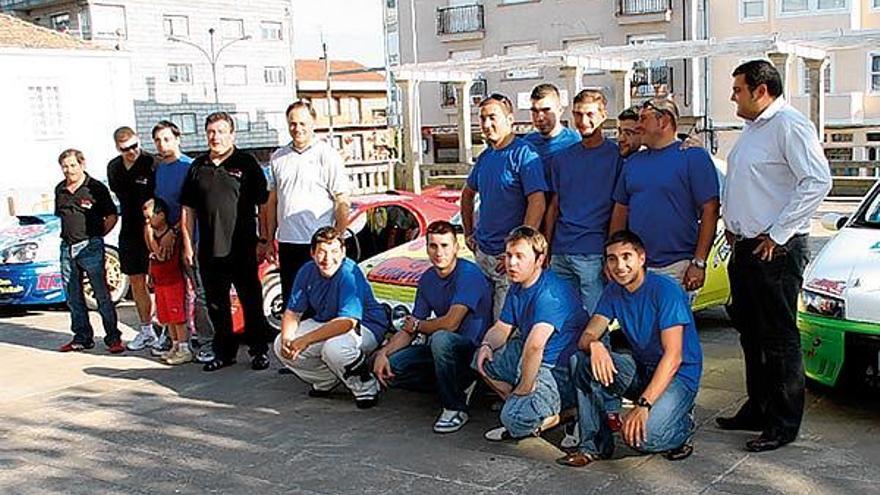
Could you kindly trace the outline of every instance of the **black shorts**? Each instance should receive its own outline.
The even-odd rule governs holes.
[[[124,274],[128,275],[147,274],[149,266],[149,252],[144,239],[142,232],[138,235],[133,232],[130,233],[120,232],[119,239],[119,251],[121,270]]]

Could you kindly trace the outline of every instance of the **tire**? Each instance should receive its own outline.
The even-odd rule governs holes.
[[[263,312],[269,325],[276,330],[280,330],[281,326],[281,321],[284,310],[284,303],[282,295],[282,288],[280,276],[279,272],[273,272],[266,275],[261,282],[263,291],[262,289]]]
[[[121,264],[118,251],[115,247],[105,246],[105,277],[110,294],[111,300],[114,305],[119,303],[129,291],[129,277],[121,272]],[[89,282],[86,277],[84,281],[83,289],[87,307],[91,310],[97,310],[97,302],[95,298]]]

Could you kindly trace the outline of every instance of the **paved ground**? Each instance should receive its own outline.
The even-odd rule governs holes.
[[[764,493],[880,493],[880,400],[876,391],[809,392],[805,422],[799,441],[774,453],[750,454],[742,449],[748,435],[715,430],[712,418],[733,412],[744,399],[741,360],[736,335],[722,311],[714,310],[697,315],[706,361],[697,410],[699,425],[694,456],[676,464],[657,456],[640,456],[620,445],[615,459],[580,470],[557,467],[552,460],[560,455],[558,431],[516,443],[492,444],[483,441],[481,432],[497,424],[485,398],[477,402],[470,424],[457,434],[439,437],[430,431],[438,406],[431,396],[397,391],[385,395],[377,408],[362,412],[341,392],[328,399],[308,399],[303,384],[272,370],[253,373],[244,363],[209,375],[192,365],[171,368],[138,353],[112,357],[99,348],[84,354],[60,355],[53,350],[68,339],[66,313],[58,311],[0,314],[0,494],[57,493],[184,493],[397,494],[420,493],[468,494],[707,493],[743,494]],[[130,304],[119,309],[122,321],[130,326],[136,320]],[[134,335],[130,327],[125,328],[126,339]]]

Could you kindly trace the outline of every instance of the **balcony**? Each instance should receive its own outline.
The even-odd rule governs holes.
[[[618,11],[617,15],[618,23],[623,25],[645,23],[670,22],[672,11],[672,0],[618,0]]]
[[[68,0],[0,0],[0,11],[18,11],[29,10],[41,7],[47,7],[52,5],[66,2]]]
[[[482,5],[473,4],[460,6],[440,7],[437,8],[437,33],[440,37],[442,41],[450,41],[482,39],[485,33],[484,16],[484,9]]]
[[[661,96],[667,96],[673,93],[673,68],[668,66],[648,66],[634,68],[631,83],[631,98],[649,98]]]
[[[445,82],[440,84],[441,94],[441,108],[457,108],[457,97],[454,83]],[[485,79],[475,79],[472,83],[469,93],[472,107],[478,105],[487,95],[487,83]]]

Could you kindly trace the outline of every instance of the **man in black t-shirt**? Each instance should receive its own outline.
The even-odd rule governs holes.
[[[199,260],[210,316],[215,329],[213,345],[215,359],[204,366],[204,371],[214,371],[234,363],[237,355],[238,343],[232,329],[229,292],[233,284],[243,307],[245,320],[245,339],[252,357],[251,369],[260,370],[268,368],[268,330],[262,307],[262,289],[258,278],[257,247],[257,208],[266,202],[268,195],[266,179],[262,169],[254,157],[235,148],[234,120],[227,112],[217,112],[207,116],[205,128],[210,152],[195,159],[184,182],[181,198],[182,210],[181,222],[184,242],[184,262],[191,265],[194,257],[193,240],[196,219],[199,227]]]
[[[140,330],[137,336],[126,346],[133,351],[159,345],[151,323],[152,313],[151,301],[147,285],[148,259],[149,255],[144,236],[144,217],[141,209],[144,203],[153,197],[155,185],[154,158],[142,150],[136,133],[130,127],[120,127],[114,133],[114,139],[119,155],[108,163],[107,176],[110,188],[116,195],[120,203],[121,215],[121,227],[119,237],[120,259],[122,272],[128,275],[140,322]]]
[[[89,320],[83,290],[82,278],[84,274],[88,275],[98,306],[105,332],[104,341],[110,353],[120,353],[124,351],[120,332],[117,327],[117,315],[105,281],[103,237],[115,226],[117,219],[116,210],[107,187],[84,172],[85,160],[81,151],[69,149],[61,153],[58,160],[65,177],[55,188],[55,214],[61,220],[61,273],[67,296],[67,302],[71,315],[71,328],[75,337],[58,350],[62,352],[80,351],[94,347],[94,332]]]

